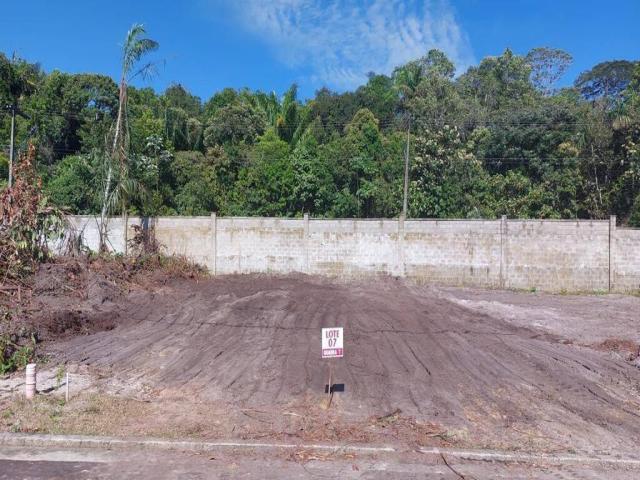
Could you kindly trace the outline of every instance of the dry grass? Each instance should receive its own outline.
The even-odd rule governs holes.
[[[180,402],[151,403],[127,398],[92,393],[73,398],[68,404],[58,397],[50,396],[39,396],[32,402],[18,397],[3,407],[3,412],[0,418],[0,429],[4,431],[30,433],[97,435],[118,436],[146,436],[166,438],[173,438],[218,436],[222,433],[214,416],[210,415],[211,407],[194,405],[187,406]]]
[[[1,406],[3,412],[0,416],[0,430],[8,432],[82,435],[209,439],[232,438],[251,440],[294,438],[306,442],[340,442],[354,444],[400,442],[412,446],[451,445],[451,438],[443,428],[434,424],[419,422],[412,418],[399,415],[383,419],[376,417],[358,420],[347,420],[339,413],[311,409],[297,413],[289,411],[264,411],[252,409],[241,409],[209,403],[194,402],[184,398],[171,398],[150,402],[110,395],[94,393],[87,393],[71,399],[69,403],[54,395],[40,395],[32,402],[20,397],[14,397]]]
[[[117,284],[124,284],[131,283],[146,286],[154,286],[165,283],[167,279],[202,279],[208,276],[207,269],[189,260],[183,256],[175,255],[169,256],[157,253],[127,257],[109,254],[93,254],[84,259],[80,259],[80,268],[85,269],[91,272],[100,274]],[[71,263],[79,261],[75,259],[69,259]],[[59,259],[60,262],[67,259]]]

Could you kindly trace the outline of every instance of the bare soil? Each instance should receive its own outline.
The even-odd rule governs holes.
[[[450,300],[473,311],[500,318],[517,325],[549,332],[560,336],[566,340],[582,344],[597,344],[609,339],[627,340],[637,345],[640,341],[640,296],[611,294],[589,295],[548,294],[537,292],[520,292],[465,288],[438,287],[430,289],[431,294]]]
[[[176,420],[165,427],[187,423],[201,426],[198,435],[252,438],[294,438],[360,442],[389,441],[423,445],[442,443],[483,447],[555,451],[632,451],[640,438],[640,371],[637,360],[639,298],[611,296],[564,296],[423,287],[392,279],[346,282],[303,276],[276,277],[248,275],[199,279],[159,277],[143,287],[127,288],[97,281],[73,299],[41,295],[41,321],[49,333],[46,346],[54,361],[89,368],[109,395],[132,396],[156,406],[156,414]],[[320,360],[320,328],[335,326],[345,328],[345,359]],[[335,383],[339,385],[329,410],[324,409],[329,362],[333,362]],[[166,406],[183,405],[172,417]],[[124,418],[133,423],[140,412]]]
[[[34,276],[24,279],[21,294],[0,295],[0,313],[6,313],[9,320],[0,322],[0,333],[12,336],[17,340],[34,336],[38,342],[49,342],[71,337],[112,329],[120,323],[119,304],[134,292],[150,292],[169,282],[178,279],[198,280],[206,277],[202,269],[178,257],[165,257],[152,255],[145,257],[119,259],[115,257],[59,257],[41,265]]]

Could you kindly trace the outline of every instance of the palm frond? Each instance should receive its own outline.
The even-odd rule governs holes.
[[[285,109],[290,105],[296,103],[297,99],[297,93],[298,87],[295,83],[291,85],[291,87],[284,93],[282,104]]]
[[[123,73],[125,76],[129,76],[130,71],[139,60],[145,55],[159,48],[159,43],[154,40],[147,38],[139,38],[147,33],[142,24],[134,24],[127,34],[125,42],[123,46]]]
[[[135,73],[129,76],[128,80],[131,80],[139,76],[144,80],[146,80],[156,76],[157,74],[157,64],[154,62],[148,62],[137,70]]]

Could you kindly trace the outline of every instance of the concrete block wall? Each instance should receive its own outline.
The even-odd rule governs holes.
[[[358,276],[376,274],[402,275],[402,269],[399,256],[398,231],[398,221],[382,219],[373,220],[357,219],[343,219],[339,220],[309,220],[307,244],[308,260],[308,268],[304,271],[314,274],[340,276]]]
[[[522,220],[429,220],[377,219],[303,219],[219,217],[214,214],[204,217],[163,217],[147,220],[155,229],[156,239],[166,253],[183,255],[208,267],[213,274],[252,273],[287,273],[296,272],[344,277],[378,275],[402,276],[429,283],[497,288],[535,289],[547,291],[640,291],[640,230],[616,228],[615,221]],[[70,217],[71,229],[82,234],[85,245],[94,250],[98,248],[98,224],[93,217]],[[123,221],[113,217],[109,223],[110,249],[123,252]],[[132,225],[141,224],[141,218],[129,218],[130,239],[133,235]]]
[[[536,288],[542,290],[551,290],[564,289],[572,291],[592,291],[609,290],[609,221],[510,220],[506,222],[505,247],[505,275],[508,287],[519,289]]]
[[[622,229],[618,228],[612,230],[612,242],[611,246],[612,266],[612,290],[617,291],[627,292],[632,291],[640,292],[640,229]]]
[[[305,260],[305,240],[303,220],[293,219],[265,218],[218,218],[216,222],[216,264],[215,273],[219,274],[264,272],[269,273],[286,273],[306,271]]]
[[[91,250],[96,251],[99,249],[99,218],[92,216],[68,216],[67,219],[71,233],[82,236],[83,245]],[[107,230],[108,244],[109,250],[116,252],[124,252],[124,223],[122,217],[114,217],[109,219]],[[132,218],[128,220],[129,232],[129,239],[133,233],[132,226],[140,223],[140,218]]]
[[[212,232],[214,231],[211,226],[212,218],[208,217],[160,217],[150,220],[150,224],[155,227],[156,240],[167,254],[185,256],[206,267],[212,271],[215,263]]]
[[[404,272],[407,277],[432,283],[490,287],[501,287],[500,265],[501,253],[501,221],[433,220],[411,220],[404,222],[403,248]]]

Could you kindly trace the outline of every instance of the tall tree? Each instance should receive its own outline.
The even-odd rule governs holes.
[[[146,32],[142,24],[134,24],[128,32],[122,48],[121,73],[119,88],[119,98],[117,118],[114,130],[111,152],[112,159],[118,162],[119,176],[117,189],[112,189],[112,169],[111,160],[107,168],[108,171],[104,189],[103,202],[101,213],[101,249],[105,248],[107,214],[109,209],[115,203],[120,203],[124,220],[126,220],[127,197],[132,191],[132,185],[128,177],[127,166],[129,143],[129,134],[127,120],[127,88],[130,81],[137,77],[146,78],[154,72],[155,65],[151,61],[140,65],[141,60],[147,55],[159,47],[157,42],[144,36]],[[125,251],[127,240],[127,229],[124,227],[124,235]]]
[[[395,69],[393,73],[393,78],[396,85],[403,96],[410,96],[418,87],[423,80],[428,77],[437,77],[449,79],[453,78],[455,71],[455,66],[447,57],[444,53],[436,49],[432,49],[424,56],[417,60],[409,62],[402,66]]]
[[[583,97],[589,100],[597,100],[602,99],[609,104],[613,101],[617,100],[632,80],[635,66],[639,62],[635,62],[624,60],[617,60],[603,62],[598,64],[591,69],[580,74],[574,84],[579,90]]]
[[[259,91],[256,95],[256,101],[265,114],[269,123],[276,131],[282,140],[289,142],[301,135],[305,125],[300,125],[300,105],[297,99],[297,85],[293,84],[285,93],[280,100],[274,92],[267,94]]]
[[[531,68],[526,61],[524,57],[514,54],[510,49],[506,49],[502,55],[483,59],[478,67],[472,67],[459,78],[458,82],[462,88],[465,95],[471,99],[478,101],[481,106],[490,112],[507,108],[516,108],[532,104],[535,100],[536,92],[530,81]]]
[[[568,53],[563,50],[545,47],[538,47],[531,50],[525,58],[531,68],[531,80],[535,87],[545,95],[550,95],[553,91],[553,85],[562,77],[573,61],[573,57]]]

